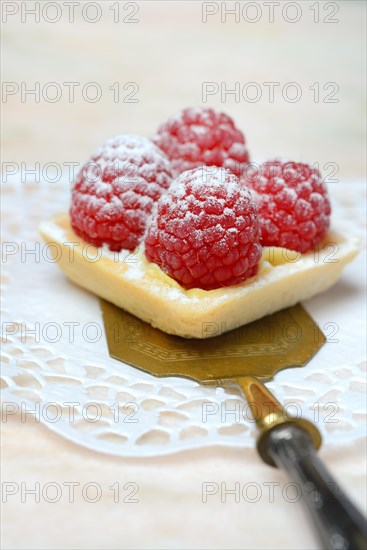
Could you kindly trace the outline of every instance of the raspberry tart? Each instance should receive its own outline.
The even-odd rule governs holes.
[[[73,186],[70,213],[62,213],[41,224],[40,231],[46,243],[58,244],[57,264],[72,281],[165,332],[187,338],[205,338],[219,333],[205,328],[210,322],[222,333],[297,303],[327,289],[336,282],[344,267],[358,253],[357,243],[351,238],[330,229],[330,205],[326,189],[319,173],[305,164],[276,161],[265,163],[257,175],[247,169],[246,178],[238,178],[233,171],[222,166],[194,166],[172,179],[173,170],[166,154],[149,140],[135,136],[118,136],[104,145],[91,157],[87,172],[84,166]]]

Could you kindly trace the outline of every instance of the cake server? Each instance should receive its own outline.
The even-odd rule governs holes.
[[[111,356],[155,376],[162,377],[178,376],[194,380],[202,384],[227,387],[238,386],[248,401],[258,429],[257,450],[263,461],[273,467],[283,468],[288,475],[302,489],[302,498],[308,509],[323,548],[338,550],[365,550],[367,542],[367,525],[365,519],[332,476],[316,453],[321,444],[321,435],[315,424],[304,418],[291,417],[263,383],[270,380],[280,369],[304,366],[324,343],[325,338],[318,326],[300,304],[224,334],[204,339],[185,339],[164,333],[106,301],[100,300],[101,304],[109,351]],[[205,327],[206,331],[215,330],[221,327]]]

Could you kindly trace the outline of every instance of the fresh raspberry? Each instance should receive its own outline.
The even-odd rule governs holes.
[[[263,246],[274,246],[283,247],[304,253],[316,247],[326,235],[329,225],[331,209],[326,187],[323,182],[319,171],[306,164],[293,162],[285,162],[274,160],[263,164],[257,172],[248,173],[244,182],[250,189],[258,208],[261,228],[261,242]]]
[[[203,166],[183,173],[172,183],[170,189],[159,201],[149,224],[145,242],[147,259],[159,265],[161,269],[187,289],[193,288],[212,289],[237,284],[256,274],[261,253],[259,224],[256,209],[248,190],[240,186],[238,178],[224,168],[208,167]]]
[[[178,113],[160,126],[153,140],[170,158],[175,175],[202,165],[224,167],[228,169],[238,176],[242,174],[244,164],[249,163],[249,157],[242,132],[236,128],[232,119],[223,113],[217,113],[213,110],[208,108],[187,108]]]
[[[73,187],[70,213],[72,226],[76,233],[86,241],[98,247],[106,243],[113,252],[125,249],[134,250],[144,235],[148,217],[151,213],[154,202],[158,200],[163,192],[168,188],[172,178],[170,163],[165,154],[149,140],[140,136],[120,135],[103,144],[91,157],[78,174]]]

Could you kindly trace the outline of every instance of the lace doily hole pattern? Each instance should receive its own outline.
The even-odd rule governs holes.
[[[7,257],[2,278],[3,318],[8,328],[3,337],[1,388],[3,403],[17,404],[19,413],[39,407],[39,421],[61,436],[89,449],[117,456],[157,456],[205,446],[253,447],[256,434],[254,425],[244,412],[245,402],[237,388],[203,387],[189,380],[175,378],[159,379],[132,368],[109,357],[103,333],[97,342],[90,342],[81,336],[83,328],[90,322],[103,327],[98,298],[71,284],[58,270],[57,266],[44,259],[37,226],[42,220],[68,208],[70,191],[68,182],[49,185],[39,183],[25,184],[13,181],[4,187],[3,237],[5,241],[27,244],[30,250],[38,242],[41,252],[39,258],[29,255],[22,262],[20,246],[17,253]],[[364,436],[365,430],[365,357],[363,345],[364,327],[354,322],[356,308],[360,307],[361,299],[358,289],[363,287],[360,277],[364,270],[364,258],[362,253],[355,263],[347,268],[339,287],[304,304],[323,330],[326,323],[335,323],[337,343],[328,342],[304,369],[296,369],[280,372],[268,386],[288,408],[316,422],[328,444],[341,445]],[[358,236],[363,243],[364,184],[342,184],[332,185],[333,218],[338,226]],[[42,330],[47,322],[57,323],[61,330],[59,339],[53,343],[43,336]],[[69,321],[77,322],[73,342],[66,328]],[[232,414],[238,407],[240,414]]]

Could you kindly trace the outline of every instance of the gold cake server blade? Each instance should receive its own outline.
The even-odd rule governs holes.
[[[324,547],[343,550],[361,550],[366,548],[367,532],[366,522],[355,506],[341,490],[316,453],[321,444],[321,435],[314,423],[302,417],[291,417],[263,383],[272,379],[277,372],[285,368],[304,367],[325,342],[325,337],[313,319],[300,304],[220,335],[202,339],[187,339],[165,333],[106,301],[100,299],[109,351],[112,357],[157,377],[184,377],[202,384],[227,387],[236,385],[241,389],[251,408],[258,430],[257,449],[262,459],[269,465],[283,468],[299,485]],[[222,329],[209,323],[203,323],[204,335]]]

